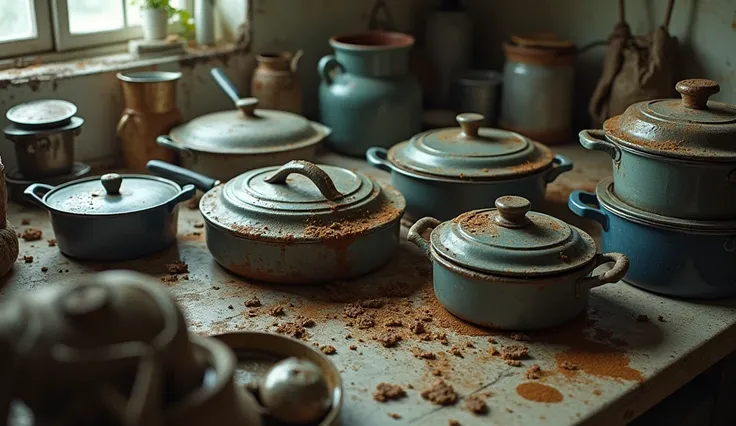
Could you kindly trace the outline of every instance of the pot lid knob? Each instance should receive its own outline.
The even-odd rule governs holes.
[[[102,286],[94,285],[83,285],[71,289],[60,301],[64,314],[69,317],[80,317],[89,315],[103,310],[107,305],[110,299],[109,289]]]
[[[524,226],[530,222],[526,215],[530,211],[531,203],[525,198],[517,196],[504,196],[499,198],[494,202],[499,214],[495,216],[495,222],[500,226],[507,228],[519,228]]]
[[[484,116],[480,114],[474,113],[464,113],[456,116],[456,119],[460,126],[462,130],[462,136],[466,138],[474,138],[478,137],[479,128],[484,120]]]
[[[712,80],[704,79],[688,79],[680,81],[676,85],[676,90],[681,94],[683,105],[688,108],[702,110],[707,108],[707,104],[709,97],[721,91],[718,83]]]
[[[108,195],[119,195],[122,182],[122,177],[118,174],[114,173],[110,173],[104,175],[100,178],[101,182],[105,189]]]
[[[259,103],[258,99],[254,97],[249,97],[247,98],[243,98],[239,99],[236,103],[237,108],[239,108],[242,113],[247,117],[255,117],[255,110]]]

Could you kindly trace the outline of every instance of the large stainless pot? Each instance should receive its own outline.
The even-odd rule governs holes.
[[[145,175],[121,175],[112,173],[101,176],[77,180],[55,187],[39,183],[32,184],[26,188],[25,194],[31,201],[49,211],[57,245],[62,253],[75,258],[87,260],[112,261],[128,260],[148,255],[168,247],[176,241],[178,212],[178,204],[193,197],[196,191],[193,185],[181,186],[171,180]]]
[[[279,167],[268,167],[249,171],[224,184],[182,168],[158,161],[149,161],[148,168],[151,172],[182,182],[192,183],[205,193],[200,202],[200,210],[205,220],[207,246],[215,260],[225,268],[239,275],[262,281],[286,283],[309,283],[350,278],[376,269],[389,260],[398,248],[400,221],[406,203],[399,192],[389,187],[383,188],[365,175],[342,168],[296,160]]]
[[[693,79],[679,82],[676,86],[683,99],[664,99],[642,102],[630,106],[622,115],[613,117],[604,123],[604,130],[585,130],[580,133],[580,143],[588,149],[606,152],[613,158],[613,175],[615,195],[630,206],[663,216],[699,220],[725,220],[736,217],[736,106],[707,100],[720,89],[717,83],[711,80]]]
[[[405,196],[407,203],[407,216],[413,220],[426,216],[432,216],[442,220],[448,220],[464,212],[489,206],[491,201],[505,195],[523,196],[536,205],[542,205],[547,184],[555,180],[561,173],[571,170],[573,165],[566,157],[553,154],[549,148],[518,134],[496,129],[480,127],[484,117],[473,112],[456,116],[460,127],[432,130],[421,133],[409,140],[396,145],[388,150],[381,148],[370,148],[367,153],[367,162],[380,169],[391,172],[391,183]]]
[[[589,289],[620,280],[628,269],[628,257],[619,253],[598,254],[594,240],[583,231],[551,216],[530,211],[530,202],[522,197],[506,196],[495,200],[496,209],[489,208],[467,212],[452,220],[441,223],[435,218],[422,218],[409,229],[408,239],[423,250],[433,263],[433,282],[435,295],[440,303],[451,313],[463,319],[487,327],[514,330],[526,330],[552,327],[572,319],[587,307]],[[615,263],[611,269],[598,275],[589,275],[596,267],[606,263]],[[429,242],[421,235],[431,228]]]
[[[263,167],[283,164],[291,160],[300,159],[310,160],[314,158],[318,144],[330,134],[331,130],[323,125],[310,121],[298,115],[283,111],[256,109],[259,101],[255,98],[240,98],[235,87],[219,69],[215,68],[212,72],[213,77],[233,101],[238,109],[212,113],[194,119],[171,130],[169,135],[157,137],[158,144],[178,152],[181,162],[184,167],[205,175],[224,181],[228,180],[246,171]]]

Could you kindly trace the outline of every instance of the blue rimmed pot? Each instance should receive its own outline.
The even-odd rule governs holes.
[[[433,285],[436,298],[451,313],[467,321],[487,327],[509,330],[531,330],[551,327],[567,322],[585,310],[590,289],[619,281],[628,269],[628,257],[619,253],[598,253],[593,239],[583,231],[551,216],[530,211],[530,202],[522,197],[506,196],[495,200],[496,209],[483,209],[467,212],[450,221],[443,222],[431,217],[420,219],[409,229],[408,240],[422,249],[433,264]],[[612,268],[600,274],[594,272],[597,266],[613,262]],[[431,230],[428,241],[422,235]]]
[[[556,179],[559,175],[572,169],[573,165],[569,159],[561,155],[556,155],[547,147],[516,133],[481,126],[484,120],[483,115],[472,113],[457,115],[458,127],[432,130],[418,134],[409,140],[396,145],[388,150],[378,147],[370,148],[366,155],[368,162],[375,167],[390,172],[392,185],[405,195],[407,206],[406,219],[415,220],[424,216],[431,216],[441,220],[448,220],[468,211],[492,206],[495,199],[507,195],[522,196],[538,207],[543,204],[547,185]]]
[[[176,242],[179,203],[192,198],[197,190],[193,185],[182,186],[170,180],[146,175],[121,175],[113,173],[101,176],[76,180],[56,187],[39,183],[30,184],[23,192],[32,202],[49,211],[51,222],[59,250],[68,256],[82,260],[107,261],[119,261],[135,259],[163,250]]]
[[[598,222],[602,228],[602,249],[621,252],[635,260],[623,280],[631,285],[653,292],[668,296],[691,298],[718,298],[736,295],[736,261],[736,221],[697,221],[661,216],[635,208],[625,203],[615,195],[612,179],[608,178],[599,182],[595,194],[577,190],[570,194],[568,206],[576,215]]]

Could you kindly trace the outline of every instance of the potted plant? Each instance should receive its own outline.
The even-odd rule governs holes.
[[[174,8],[170,3],[170,0],[132,0],[131,5],[140,6],[143,32],[143,36],[145,40],[162,40],[166,38],[168,34],[168,25],[170,18],[177,16],[181,24],[183,32],[188,33],[192,32],[191,16],[188,11]]]

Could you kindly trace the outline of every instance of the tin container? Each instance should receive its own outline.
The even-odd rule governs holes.
[[[455,79],[452,94],[452,104],[455,111],[477,113],[484,116],[486,126],[495,126],[497,121],[500,89],[502,80],[500,74],[494,71],[486,70],[470,70],[462,73]]]

